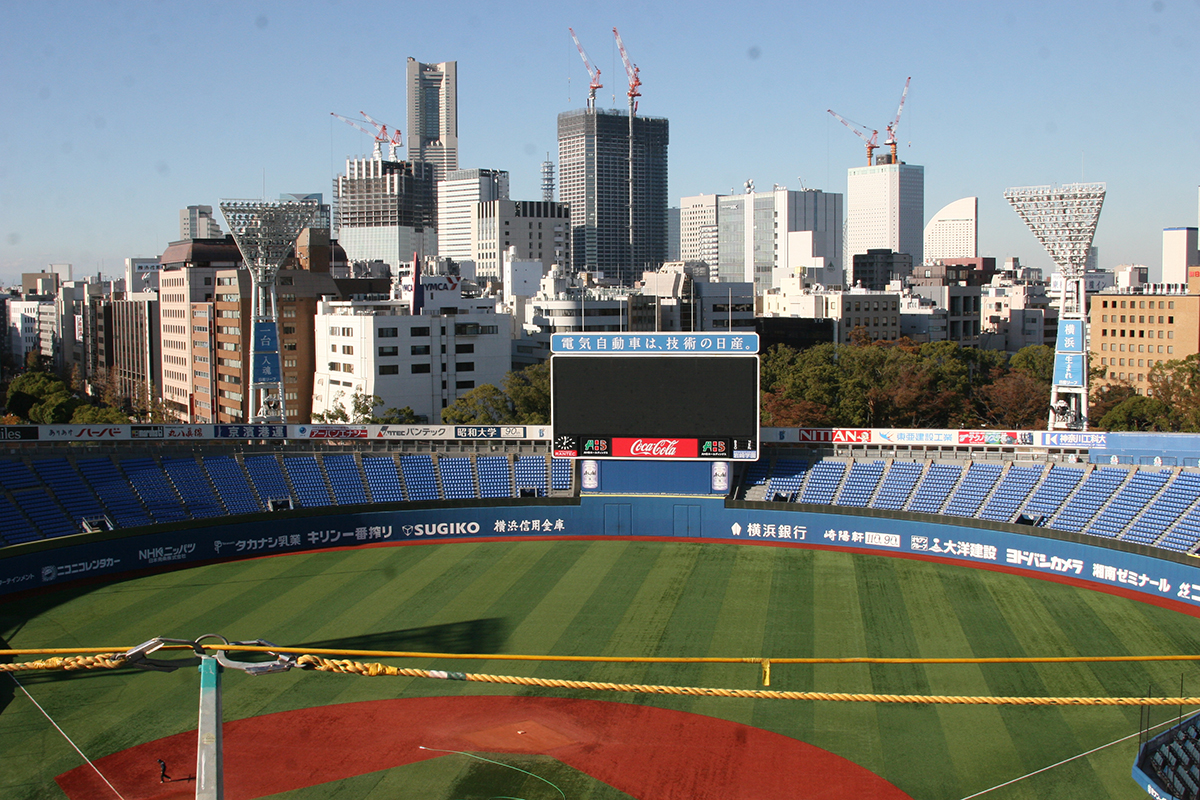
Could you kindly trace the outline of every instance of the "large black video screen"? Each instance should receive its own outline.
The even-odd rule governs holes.
[[[758,361],[757,356],[576,356],[556,354],[551,358],[552,410],[554,433],[586,436],[716,438],[757,440],[759,429]]]

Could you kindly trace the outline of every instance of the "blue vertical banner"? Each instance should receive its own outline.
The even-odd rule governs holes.
[[[275,322],[254,322],[254,348],[253,363],[251,368],[253,384],[266,383],[278,383],[282,380],[279,357],[277,328]]]
[[[1084,372],[1086,368],[1085,351],[1084,321],[1079,319],[1060,320],[1057,335],[1054,374],[1053,382],[1055,386],[1080,387],[1084,386]]]

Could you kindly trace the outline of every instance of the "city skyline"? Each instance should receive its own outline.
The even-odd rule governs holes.
[[[1200,138],[1200,113],[1186,105],[1178,76],[1191,75],[1191,36],[1200,26],[1200,7],[1176,2],[1140,3],[1104,8],[1074,2],[1049,8],[1026,2],[979,9],[924,3],[903,11],[881,2],[842,8],[791,8],[752,3],[733,19],[716,4],[702,4],[680,17],[663,6],[619,3],[601,12],[539,3],[517,19],[497,10],[471,8],[445,17],[421,7],[393,27],[363,3],[190,7],[126,5],[16,6],[2,36],[9,79],[1,90],[10,113],[0,141],[0,278],[7,284],[50,263],[73,263],[76,276],[121,273],[124,257],[157,257],[177,235],[179,210],[228,198],[303,192],[325,193],[348,158],[369,153],[373,142],[328,115],[366,113],[407,132],[405,61],[458,62],[459,167],[508,170],[514,200],[539,199],[541,161],[556,150],[556,115],[585,106],[588,78],[566,28],[572,25],[602,74],[597,107],[625,109],[626,77],[610,30],[616,24],[642,79],[639,114],[669,118],[672,136],[668,197],[671,206],[687,195],[739,193],[745,181],[845,193],[847,169],[864,164],[862,144],[826,112],[826,108],[881,131],[892,120],[906,76],[914,77],[898,133],[901,159],[926,167],[926,216],[959,197],[979,196],[979,255],[1020,257],[1023,263],[1050,269],[1050,259],[1002,197],[1007,187],[1104,180],[1109,194],[1096,236],[1102,268],[1133,261],[1159,271],[1163,228],[1197,225],[1197,175],[1180,167],[1187,146]],[[350,58],[342,36],[354,39]]]

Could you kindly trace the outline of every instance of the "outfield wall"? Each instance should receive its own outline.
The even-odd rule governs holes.
[[[0,595],[68,585],[78,581],[210,562],[338,548],[449,542],[483,538],[660,537],[766,545],[784,545],[934,559],[971,566],[1002,569],[1044,578],[1061,579],[1200,614],[1200,569],[1189,559],[1179,561],[1106,547],[1007,530],[879,516],[777,508],[765,503],[727,505],[722,497],[586,496],[580,502],[547,500],[449,507],[445,505],[334,513],[275,512],[217,525],[208,521],[135,533],[84,534],[0,549]]]

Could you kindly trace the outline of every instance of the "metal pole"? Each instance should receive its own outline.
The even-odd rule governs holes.
[[[198,669],[201,675],[196,774],[196,800],[223,800],[222,713],[221,686],[220,676],[222,669],[215,656],[203,655]]]

